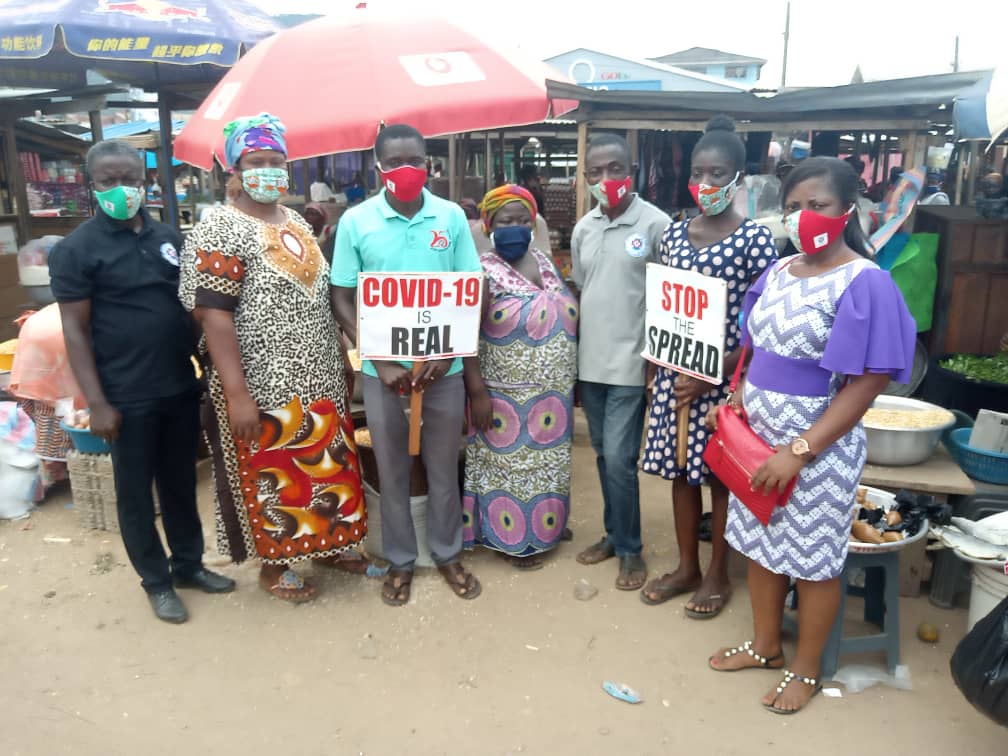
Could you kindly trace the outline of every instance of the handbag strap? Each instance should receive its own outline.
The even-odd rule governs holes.
[[[744,342],[742,353],[741,353],[732,378],[728,388],[729,395],[734,394],[738,386],[745,363],[746,357],[750,346]],[[783,264],[778,267],[776,272],[780,272],[786,268],[798,258],[798,254],[787,259]],[[743,342],[746,334],[742,334]]]
[[[749,348],[749,344],[744,344],[742,352],[740,356],[730,383],[728,391],[729,395],[734,394],[740,381],[741,375]]]

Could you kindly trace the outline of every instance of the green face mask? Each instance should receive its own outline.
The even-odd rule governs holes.
[[[107,190],[94,192],[98,205],[102,211],[112,219],[123,221],[131,219],[138,213],[143,201],[144,193],[143,188],[128,186],[120,186]]]

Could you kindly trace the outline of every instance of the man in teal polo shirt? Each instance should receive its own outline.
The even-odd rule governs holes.
[[[426,361],[418,374],[413,377],[410,363],[364,362],[363,392],[369,428],[381,486],[380,505],[383,547],[391,568],[382,589],[382,601],[395,607],[408,603],[417,547],[409,497],[411,462],[408,452],[409,423],[404,410],[404,397],[415,391],[424,393],[421,453],[428,478],[427,539],[435,564],[458,597],[475,599],[482,590],[479,581],[458,562],[462,544],[462,514],[458,476],[458,460],[464,423],[465,393],[460,359]],[[441,199],[426,191],[426,151],[424,137],[410,125],[392,125],[379,132],[374,149],[384,188],[378,195],[347,211],[339,221],[331,270],[331,299],[335,315],[345,334],[355,341],[357,334],[356,290],[359,272],[481,272],[482,268],[464,213],[459,206]]]

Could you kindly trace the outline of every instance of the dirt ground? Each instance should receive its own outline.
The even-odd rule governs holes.
[[[925,598],[901,600],[902,655],[911,672],[912,692],[880,686],[840,698],[819,697],[798,717],[777,717],[761,709],[758,698],[778,680],[777,672],[714,673],[705,666],[708,655],[721,645],[740,643],[750,636],[750,613],[739,562],[734,565],[738,592],[722,616],[708,623],[685,619],[679,601],[653,608],[614,587],[615,561],[583,568],[573,555],[600,536],[601,502],[585,425],[578,418],[572,522],[576,540],[562,544],[543,571],[522,574],[484,551],[466,558],[483,582],[483,595],[473,603],[456,599],[433,571],[418,573],[410,605],[395,610],[380,603],[379,581],[340,574],[315,575],[323,594],[314,604],[294,607],[270,598],[255,587],[256,565],[222,566],[211,552],[206,561],[239,581],[238,591],[222,598],[184,592],[192,620],[178,627],[155,621],[116,534],[80,529],[68,495],[49,500],[28,520],[0,523],[0,713],[0,754],[15,756],[154,754],[305,754],[809,754],[1005,754],[1007,732],[975,712],[958,693],[949,676],[948,660],[965,627],[966,611],[934,609]],[[675,554],[668,484],[642,474],[645,555],[653,574],[671,568]],[[600,689],[604,680],[629,683],[645,700],[636,707],[614,700]],[[209,550],[213,533],[211,485],[205,479],[199,492]],[[925,619],[942,631],[936,646],[917,641],[914,628]],[[573,588],[580,577],[588,579],[600,592],[587,603],[574,599]]]

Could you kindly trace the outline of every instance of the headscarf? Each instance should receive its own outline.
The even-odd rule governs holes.
[[[237,118],[224,127],[225,145],[225,158],[229,168],[234,168],[242,156],[251,152],[271,150],[287,155],[287,147],[284,135],[286,128],[277,117],[264,112],[257,116]]]
[[[522,204],[529,210],[533,224],[535,223],[537,212],[536,202],[532,194],[525,188],[514,184],[506,184],[488,192],[479,206],[484,232],[490,234],[493,217],[502,207],[510,202],[516,201]]]

